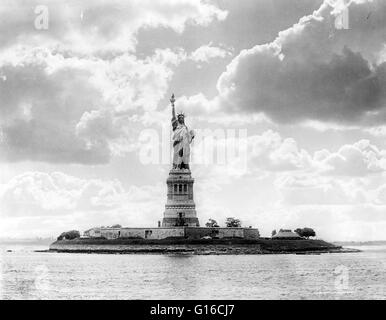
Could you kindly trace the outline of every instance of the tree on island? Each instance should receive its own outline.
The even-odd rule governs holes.
[[[315,231],[311,228],[304,227],[306,228],[298,228],[295,230],[293,231],[296,233],[300,236],[308,239],[310,237],[315,237],[316,235]]]
[[[272,237],[276,235],[277,234],[276,230],[273,230],[271,234]]]
[[[80,235],[79,231],[75,230],[71,230],[71,231],[64,232],[56,239],[59,240],[64,240],[62,239],[70,240],[75,239],[80,237]]]
[[[206,227],[219,227],[219,226],[216,220],[210,218],[206,224]]]
[[[112,228],[121,228],[123,227],[119,224],[115,224],[110,227]]]
[[[227,217],[225,223],[226,227],[241,227],[241,222],[240,220],[233,217]]]

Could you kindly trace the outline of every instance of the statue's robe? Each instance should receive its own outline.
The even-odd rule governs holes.
[[[172,120],[173,134],[172,138],[173,146],[173,167],[180,169],[189,169],[190,151],[190,143],[192,142],[193,136],[185,124],[180,124],[174,117]]]

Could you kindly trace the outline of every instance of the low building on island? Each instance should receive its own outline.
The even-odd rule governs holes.
[[[205,227],[200,227],[176,226],[174,227],[142,228],[134,228],[124,227],[120,228],[98,227],[90,229],[84,232],[83,237],[86,238],[95,238],[116,239],[120,238],[127,239],[161,239],[174,238],[197,239],[207,238],[209,237],[215,239],[232,238],[255,239],[259,238],[260,235],[258,229],[254,228],[231,228],[227,227],[225,228],[215,227],[211,228]]]
[[[283,240],[287,239],[289,240],[293,240],[300,239],[298,240],[304,239],[296,233],[289,229],[280,229],[279,232],[272,236],[272,239],[279,239]]]

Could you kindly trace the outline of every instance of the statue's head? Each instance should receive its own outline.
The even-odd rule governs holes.
[[[177,119],[180,124],[184,124],[184,119],[185,117],[183,113],[179,113],[177,116]]]

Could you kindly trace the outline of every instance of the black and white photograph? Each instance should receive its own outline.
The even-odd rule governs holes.
[[[174,319],[192,316],[219,316],[226,320],[241,310],[236,301],[285,300],[386,300],[386,0],[0,0],[0,300],[102,300],[149,301],[142,311],[150,319]]]

